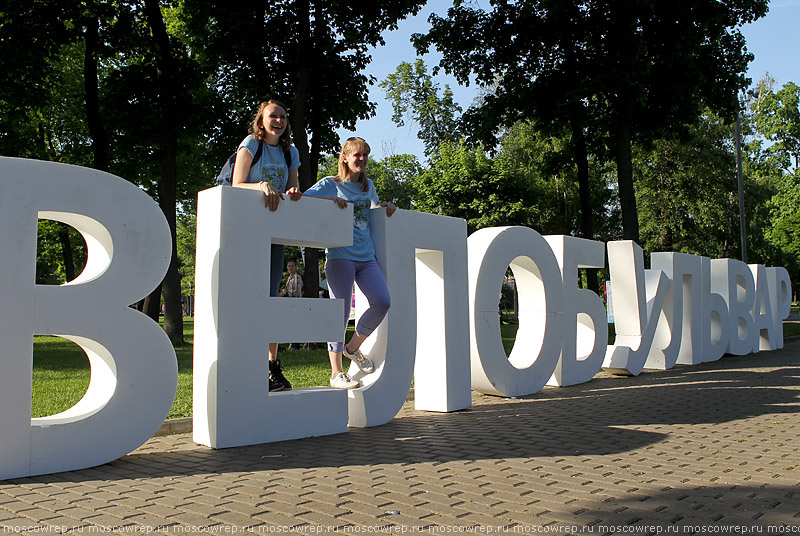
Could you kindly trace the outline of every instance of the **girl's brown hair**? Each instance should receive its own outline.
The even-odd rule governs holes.
[[[259,107],[253,119],[250,129],[250,133],[261,141],[266,142],[266,133],[263,127],[263,119],[266,107],[270,105],[276,105],[281,107],[287,114],[286,128],[279,138],[279,143],[283,151],[288,151],[291,145],[291,129],[288,120],[288,116],[287,107],[280,101],[274,99],[270,99],[260,103]]]
[[[352,137],[347,139],[342,146],[338,160],[338,171],[336,179],[340,182],[347,179],[348,167],[344,160],[345,156],[358,152],[370,154],[370,147],[364,139],[359,137]],[[369,190],[369,186],[365,172],[361,172],[356,182],[360,185],[361,191],[365,192]]]

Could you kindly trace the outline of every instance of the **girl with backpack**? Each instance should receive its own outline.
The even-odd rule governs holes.
[[[237,151],[231,182],[234,187],[258,189],[265,195],[265,208],[275,211],[286,192],[294,202],[302,196],[298,189],[299,152],[291,143],[291,135],[285,106],[277,100],[268,100],[261,103],[251,125],[250,133],[240,144]],[[278,343],[269,343],[269,391],[277,391],[291,388],[291,384],[283,375],[280,362],[277,358]],[[283,269],[284,246],[272,244],[271,249],[270,286],[270,297],[278,297]]]

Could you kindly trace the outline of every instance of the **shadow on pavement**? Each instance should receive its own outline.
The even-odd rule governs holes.
[[[380,427],[351,430],[344,434],[217,450],[194,445],[189,435],[173,441],[173,452],[149,444],[130,455],[99,468],[25,479],[36,481],[142,478],[143,473],[155,476],[206,474],[382,464],[438,463],[459,460],[483,460],[613,454],[652,445],[664,439],[668,434],[657,431],[659,425],[708,425],[707,433],[726,433],[719,425],[763,414],[795,414],[800,412],[800,341],[790,341],[783,350],[742,357],[726,357],[718,362],[643,374],[637,377],[613,377],[602,374],[586,384],[560,388],[547,388],[534,395],[516,399],[505,399],[475,394],[473,408],[450,414],[410,412]],[[650,428],[638,431],[637,426]]]

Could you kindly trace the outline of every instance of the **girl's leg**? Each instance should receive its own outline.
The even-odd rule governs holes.
[[[281,245],[272,244],[270,251],[270,272],[269,276],[270,290],[270,297],[277,297],[279,293],[283,270],[285,247]],[[270,371],[269,377],[270,385],[270,390],[275,390],[290,389],[292,384],[285,378],[277,358],[278,352],[278,343],[269,343],[268,348],[268,356]]]
[[[342,366],[341,359],[344,336],[349,318],[351,303],[352,289],[355,278],[355,263],[349,260],[343,259],[329,259],[326,263],[325,267],[326,279],[328,283],[328,289],[331,299],[344,299],[344,312],[342,337],[340,341],[328,341],[328,348],[332,371],[332,378],[342,371]]]
[[[343,372],[342,359],[342,352],[335,352],[330,350],[328,351],[331,368],[331,377],[333,378],[341,372]]]
[[[325,270],[329,293],[332,299],[343,298],[345,303],[342,336],[340,341],[328,342],[328,348],[329,358],[332,372],[330,382],[331,387],[350,389],[357,388],[361,383],[351,378],[343,372],[342,361],[342,352],[344,336],[349,318],[352,291],[355,275],[355,265],[352,261],[340,259],[331,259],[326,262]]]
[[[270,277],[270,297],[277,297],[279,292],[283,271],[283,267],[285,248],[283,245],[272,244],[271,246]],[[273,362],[277,362],[278,347],[278,343],[269,343],[269,361]]]
[[[347,346],[348,354],[357,351],[364,341],[378,326],[386,315],[391,304],[389,292],[383,275],[376,261],[369,261],[360,264],[355,275],[355,281],[367,299],[369,307],[360,318],[354,334]]]

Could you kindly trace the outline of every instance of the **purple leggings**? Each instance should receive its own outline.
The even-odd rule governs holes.
[[[326,262],[325,270],[330,298],[334,299],[343,298],[345,303],[344,314],[344,324],[345,332],[348,323],[351,305],[351,294],[354,281],[368,300],[369,307],[360,318],[356,327],[357,333],[366,336],[370,335],[378,326],[385,316],[390,306],[390,295],[383,275],[376,261],[355,261],[347,259],[330,259]],[[328,350],[334,352],[342,352],[344,341],[328,342]]]

